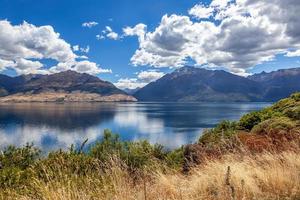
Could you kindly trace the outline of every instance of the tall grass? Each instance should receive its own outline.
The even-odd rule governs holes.
[[[31,200],[35,199],[56,200],[75,199],[73,200],[92,199],[107,200],[105,199],[121,200],[146,199],[151,200],[164,199],[177,200],[194,199],[213,200],[218,199],[222,200],[241,199],[288,199],[295,200],[300,198],[300,156],[299,152],[293,152],[289,151],[278,154],[266,153],[255,155],[242,155],[230,154],[218,160],[212,160],[208,161],[203,165],[196,167],[187,175],[171,170],[168,174],[161,171],[148,172],[137,177],[132,176],[128,170],[125,170],[126,166],[119,160],[113,159],[108,163],[105,171],[99,169],[99,174],[95,173],[92,175],[82,176],[63,173],[65,169],[62,169],[58,179],[34,179],[30,185],[23,188],[22,192],[18,194],[12,190],[0,191],[0,199],[18,199]],[[47,175],[48,166],[43,166]]]

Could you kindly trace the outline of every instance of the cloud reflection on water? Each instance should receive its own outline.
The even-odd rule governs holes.
[[[72,144],[78,145],[88,138],[90,144],[102,138],[104,128],[109,128],[114,132],[119,133],[122,139],[127,140],[135,140],[146,139],[153,143],[159,143],[169,148],[174,148],[196,140],[199,136],[204,128],[212,127],[214,124],[223,119],[237,119],[243,114],[250,111],[259,109],[269,104],[228,104],[200,103],[196,104],[176,103],[87,103],[57,104],[50,103],[46,104],[12,104],[0,105],[0,148],[12,144],[17,146],[32,142],[46,151],[60,148],[64,149],[68,148]]]

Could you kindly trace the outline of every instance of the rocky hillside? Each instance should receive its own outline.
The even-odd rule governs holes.
[[[72,71],[67,71],[49,75],[24,75],[15,77],[11,77],[3,75],[0,76],[0,97],[1,95],[0,101],[49,101],[135,101],[136,99],[117,88],[112,83],[105,81],[103,81],[97,77],[83,73],[83,74]]]

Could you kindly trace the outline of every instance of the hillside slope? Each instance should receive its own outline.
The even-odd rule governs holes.
[[[111,83],[85,73],[81,74],[73,71],[67,71],[49,75],[24,75],[16,77],[10,77],[3,75],[0,76],[0,93],[2,97],[0,101],[38,101],[135,101],[136,99],[117,88]]]

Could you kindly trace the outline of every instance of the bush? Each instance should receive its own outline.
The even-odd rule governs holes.
[[[89,154],[93,157],[98,159],[102,162],[107,162],[110,158],[115,156],[120,159],[133,171],[140,169],[144,167],[149,167],[153,166],[162,162],[168,163],[172,166],[177,164],[180,159],[180,154],[164,151],[163,146],[155,144],[156,145],[151,145],[148,141],[128,142],[124,142],[119,140],[119,136],[111,133],[108,129],[104,131],[104,136],[103,140],[95,144],[90,150]],[[175,161],[172,160],[174,157]]]
[[[97,159],[91,157],[83,153],[66,152],[62,151],[58,151],[56,152],[52,152],[45,158],[36,163],[32,167],[33,171],[34,171],[36,176],[37,176],[45,181],[51,180],[55,180],[59,179],[64,176],[84,176],[94,174],[98,172],[100,168],[100,164]]]
[[[199,142],[200,143],[206,145],[220,144],[221,143],[235,135],[238,127],[238,125],[236,122],[224,121],[219,124],[218,124],[216,128],[211,129],[204,131],[203,135],[200,137]]]
[[[13,146],[9,146],[5,149],[4,150],[0,156],[0,162],[2,166],[0,167],[4,168],[15,167],[22,169],[21,170],[25,169],[29,166],[36,162],[36,161],[40,156],[41,151],[37,148],[32,145],[34,144],[27,144],[26,146],[19,148]]]
[[[264,121],[261,123],[255,126],[251,132],[251,133],[260,134],[268,134],[272,132],[274,133],[274,132],[279,134],[281,131],[287,132],[297,126],[296,122],[287,117],[279,117],[275,118]]]
[[[249,113],[243,116],[240,120],[238,124],[239,124],[239,129],[250,131],[251,131],[252,128],[261,122],[272,118],[277,117],[283,116],[283,113],[280,112],[275,109],[273,108],[275,107],[269,107],[259,111],[257,111]]]
[[[7,147],[0,155],[0,165],[1,163],[0,172],[0,188],[7,188],[5,187],[15,188],[23,186],[29,183],[29,179],[33,177],[33,172],[28,168],[36,162],[40,156],[40,150],[36,148],[31,144],[27,144],[26,146],[19,148],[12,146]]]

